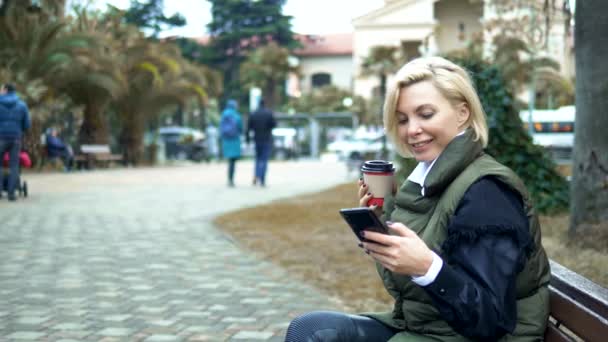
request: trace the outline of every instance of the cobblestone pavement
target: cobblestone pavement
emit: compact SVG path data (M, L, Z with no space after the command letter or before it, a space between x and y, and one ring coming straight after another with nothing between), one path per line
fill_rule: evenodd
M30 197L13 202L0 199L0 341L134 341L157 342L184 341L282 341L289 320L299 313L315 309L332 309L339 305L313 289L290 279L282 270L242 250L228 237L213 226L210 220L219 213L329 187L347 180L344 164L310 161L271 163L269 167L269 186L263 189L251 186L252 162L242 161L237 164L237 188L226 188L226 165L219 163L153 168L100 170L67 174L23 174L22 179L28 182Z

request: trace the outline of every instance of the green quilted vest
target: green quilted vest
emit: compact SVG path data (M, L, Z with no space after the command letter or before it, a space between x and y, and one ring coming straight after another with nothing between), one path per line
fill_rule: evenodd
M535 248L525 266L517 278L517 308L518 318L516 327L512 335L505 336L502 341L530 341L542 339L546 325L549 309L548 285L550 277L549 263L541 243L540 225L536 214L524 185L514 172L483 153L481 143L473 141L473 133L469 130L463 135L455 137L438 158L425 180L425 196L421 196L421 188L418 184L405 180L394 198L389 198L385 204L385 217L394 222L401 222L417 233L430 248L442 255L441 247L447 236L447 225L467 189L478 179L491 175L499 179L521 194L529 220L530 232L535 242ZM393 312L365 314L404 331L396 335L391 341L468 341L465 337L458 334L441 318L437 309L433 306L430 298L421 287L411 281L411 277L392 273L377 263L377 268L386 289L395 300Z

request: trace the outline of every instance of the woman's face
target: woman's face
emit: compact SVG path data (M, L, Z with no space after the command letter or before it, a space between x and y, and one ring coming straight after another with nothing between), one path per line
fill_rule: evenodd
M453 138L465 129L465 124L469 116L468 106L464 103L454 106L440 93L430 81L421 81L401 89L396 109L398 138L404 142L417 161L431 161L437 158Z

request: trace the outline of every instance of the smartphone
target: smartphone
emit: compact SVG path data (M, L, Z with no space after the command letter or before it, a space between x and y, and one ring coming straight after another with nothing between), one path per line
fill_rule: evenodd
M361 231L365 230L388 234L388 229L385 224L384 225L370 207L358 207L356 208L344 208L339 211L341 215L349 225L357 237L362 241L368 241L361 237Z

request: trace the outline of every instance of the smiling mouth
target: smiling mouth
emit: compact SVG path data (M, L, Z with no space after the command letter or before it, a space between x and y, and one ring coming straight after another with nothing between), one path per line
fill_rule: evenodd
M433 140L426 140L428 141L424 141L416 143L410 144L413 148L419 148L424 146L432 141Z

